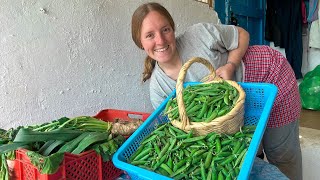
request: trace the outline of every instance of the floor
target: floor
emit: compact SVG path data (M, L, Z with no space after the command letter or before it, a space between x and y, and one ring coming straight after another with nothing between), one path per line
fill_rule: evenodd
M303 127L315 129L320 130L320 111L318 111L302 109L302 111L300 121L300 126Z
M302 154L303 172L303 179L312 180L318 180L320 176L320 171L319 173L320 165L320 111L307 110L303 109L302 112L300 120L300 142Z

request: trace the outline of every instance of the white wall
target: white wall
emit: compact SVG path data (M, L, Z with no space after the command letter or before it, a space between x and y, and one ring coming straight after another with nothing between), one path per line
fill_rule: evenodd
M136 47L131 39L130 21L133 11L143 2L148 0L54 0L0 0L0 108L0 127L5 129L22 125L37 124L50 121L64 116L71 117L83 115L93 115L102 109L111 108L147 112L153 111L149 101L148 83L142 84L141 77L143 65L144 53ZM191 0L158 0L172 13L177 25L177 32L181 31L189 25L199 21L212 22L218 22L216 13L204 4Z
M112 108L148 112L152 111L149 101L148 84L142 84L141 81L144 53L137 48L131 40L130 27L131 16L136 7L145 0L58 0L53 1L47 0L0 0L0 110L0 128L8 128L20 125L36 124L50 121L65 116L71 117L83 115L94 115L100 110L106 108ZM215 12L209 9L205 4L196 2L192 0L157 0L167 7L172 14L177 24L177 32L181 31L189 25L198 22L218 22ZM308 149L309 145L304 141L302 147L304 159L304 174L311 174L305 177L319 177L310 168L319 161L309 164L309 160L314 160L314 155L305 153L312 152L319 152ZM320 51L310 52L309 67L319 64ZM311 52L317 55L312 57ZM320 154L316 154L317 159Z
M117 1L113 0L57 0L53 1L45 0L0 0L0 110L0 128L4 128L50 121L63 116L94 115L100 110L106 108L113 108L149 112L153 111L149 102L148 83L141 84L141 75L143 66L144 52L138 49L131 40L130 25L131 15L138 5L148 0ZM216 14L213 10L209 9L206 4L197 2L193 0L157 0L165 5L172 14L177 24L178 33L191 24L202 21L211 22L218 22ZM309 49L308 58L304 58L302 72L305 74L319 64L320 50Z

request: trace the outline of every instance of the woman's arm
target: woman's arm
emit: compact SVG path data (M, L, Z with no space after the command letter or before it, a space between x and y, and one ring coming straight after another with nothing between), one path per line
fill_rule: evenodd
M238 30L238 35L239 33L238 40L238 46L236 49L229 51L228 59L226 64L223 66L217 69L216 72L217 75L224 79L232 79L234 75L235 70L237 69L241 62L242 57L244 56L249 45L249 33L244 29L240 27L236 27Z

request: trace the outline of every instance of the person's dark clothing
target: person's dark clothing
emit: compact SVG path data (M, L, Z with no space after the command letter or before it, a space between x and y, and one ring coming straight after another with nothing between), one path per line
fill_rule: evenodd
M301 68L302 64L303 47L302 44L302 19L301 0L285 0L281 1L275 0L267 0L266 20L265 33L265 38L266 40L274 42L275 46L280 46L281 48L285 48L286 57L293 69L297 79L302 78Z

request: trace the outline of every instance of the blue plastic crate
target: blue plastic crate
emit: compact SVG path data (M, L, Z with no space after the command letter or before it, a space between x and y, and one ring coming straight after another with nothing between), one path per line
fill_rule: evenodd
M248 179L257 152L267 124L268 118L272 108L277 92L277 88L275 85L266 83L239 83L244 90L246 94L245 106L244 123L246 125L255 125L257 126L250 144L241 169L237 179ZM170 178L142 168L127 163L127 159L133 154L140 145L141 141L152 132L154 131L157 125L165 123L169 121L168 117L163 115L163 111L168 100L173 96L175 96L175 90L171 94L146 120L127 140L118 150L114 155L112 161L116 167L127 172L132 179L172 179ZM199 83L185 83L193 85Z

